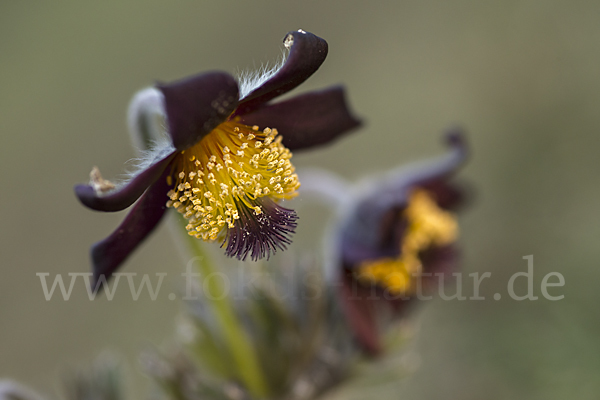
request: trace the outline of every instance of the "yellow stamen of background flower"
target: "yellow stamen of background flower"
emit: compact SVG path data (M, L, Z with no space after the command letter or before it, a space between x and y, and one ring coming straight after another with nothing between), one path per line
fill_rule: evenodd
M168 192L167 207L173 207L188 220L187 230L190 235L206 240L215 240L249 210L256 215L262 214L262 210L255 200L266 195L275 200L293 198L300 184L290 161L293 153L283 145L276 129L266 128L260 132L258 126L251 127L232 121L228 121L221 124L194 146L181 152L174 161L171 175L174 182L173 189Z
M407 228L402 239L400 256L396 258L388 258L365 262L360 265L357 271L357 279L364 281L378 284L394 294L410 294L414 289L414 284L422 271L422 264L419 256L421 252L433 247L440 247L453 243L458 238L458 227L456 219L452 214L441 209L427 192L423 190L415 190L410 196L408 205L402 213L407 222Z

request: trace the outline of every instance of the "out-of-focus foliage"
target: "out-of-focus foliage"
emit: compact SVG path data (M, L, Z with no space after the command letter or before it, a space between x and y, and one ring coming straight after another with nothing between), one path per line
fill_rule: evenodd
M313 398L348 377L353 362L359 354L353 344L351 334L335 303L332 288L323 281L319 267L313 261L303 265L270 263L266 269L252 269L250 265L244 273L244 281L236 281L233 271L227 276L233 277L234 288L230 293L236 297L235 309L251 339L252 347L256 350L260 366L264 372L270 395L275 398L306 399ZM234 399L251 397L236 381L235 363L229 358L230 350L218 323L205 293L196 292L197 299L188 304L188 315L181 329L186 345L178 350L164 356L146 356L144 363L148 372L163 388L171 399L193 399L197 398Z

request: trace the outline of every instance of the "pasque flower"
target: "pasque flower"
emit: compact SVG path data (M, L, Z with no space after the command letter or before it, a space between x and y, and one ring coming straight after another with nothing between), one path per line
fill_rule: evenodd
M370 182L348 206L337 230L338 259L340 284L339 297L348 321L358 340L367 352L375 354L381 350L380 315L397 316L401 314L409 300L420 297L438 278L434 275L454 270L458 260L455 244L458 234L458 226L454 212L464 198L460 190L449 182L449 178L466 159L467 147L462 133L456 128L446 133L446 139L451 151L437 159L409 166L389 173L385 179Z
M319 68L327 55L328 47L326 40L301 30L286 34L283 45L290 50L287 59L279 66L256 77L244 80L239 84L229 73L214 71L144 90L135 97L130 108L130 122L137 132L140 146L151 147L139 171L126 183L116 188L109 182L103 180L96 169L92 172L90 185L76 185L75 191L81 202L88 207L100 211L120 211L136 203L119 227L107 238L93 245L91 251L95 280L112 273L159 223L167 208L176 209L188 222L186 229L189 234L203 240L221 242L227 255L243 259L249 255L255 260L269 255L277 249L284 249L296 227L297 213L278 204L279 200L295 197L299 183L290 160L293 151L328 143L361 123L350 114L345 102L343 87L334 87L305 94L275 103L270 101L301 84Z

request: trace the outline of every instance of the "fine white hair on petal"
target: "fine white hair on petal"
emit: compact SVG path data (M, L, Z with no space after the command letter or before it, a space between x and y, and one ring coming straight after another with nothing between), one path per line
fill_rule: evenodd
M127 116L127 120L130 136L137 154L135 158L128 160L129 170L125 172L119 181L114 184L114 188L102 194L109 194L120 189L150 166L166 157L176 150L167 132L166 123L166 117L163 94L157 89L152 87L138 91L134 96L129 105Z
M171 141L165 134L155 139L151 140L150 144L150 148L146 150L142 149L139 150L139 156L135 158L131 159L127 162L130 166L129 171L125 172L123 180L117 184L119 188L134 178L140 173L155 163L163 159L176 150Z
M134 145L137 149L144 150L150 149L153 142L166 138L166 131L165 124L166 116L163 93L153 87L148 87L136 93L128 106L127 121L130 134Z
M274 76L284 64L287 58L287 53L284 49L281 59L273 66L269 66L268 64L262 65L257 71L243 71L238 74L238 83L239 85L240 101L246 97L265 82Z
M143 171L155 163L159 161L175 151L174 145L167 133L166 126L166 117L163 94L157 89L153 87L149 87L136 93L130 103L128 110L127 119L130 135L138 156L128 161L129 166L129 171L125 172L124 176L116 185L115 190L125 185Z

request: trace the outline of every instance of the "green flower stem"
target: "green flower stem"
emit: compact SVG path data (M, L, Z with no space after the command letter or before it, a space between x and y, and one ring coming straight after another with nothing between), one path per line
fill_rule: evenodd
M204 280L203 286L208 293L206 298L221 328L238 371L239 377L253 396L257 398L265 398L268 394L268 387L258 360L257 355L253 348L249 337L236 315L234 308L220 278ZM209 258L202 248L202 244L199 240L188 235L184 229L187 243L194 254L200 257L201 261L199 269L203 277L208 277L218 272Z

